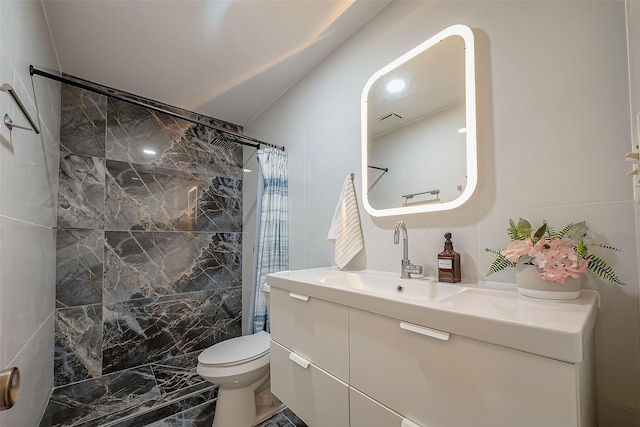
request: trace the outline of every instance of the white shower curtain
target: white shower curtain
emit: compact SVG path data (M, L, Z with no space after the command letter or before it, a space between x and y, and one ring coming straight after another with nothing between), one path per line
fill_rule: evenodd
M264 293L262 288L265 283L267 274L288 269L289 256L288 249L288 156L284 151L274 148L258 149L258 159L262 181L259 185L258 196L258 209L259 225L256 231L257 241L256 259L257 263L254 274L252 322L254 333L264 330L269 331L268 318Z

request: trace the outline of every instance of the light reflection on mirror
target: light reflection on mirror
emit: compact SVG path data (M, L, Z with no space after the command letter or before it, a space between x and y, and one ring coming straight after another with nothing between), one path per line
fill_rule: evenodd
M375 73L366 84L362 96L362 192L365 209L373 216L384 216L454 209L467 201L475 189L477 182L474 51L473 34L470 28L463 25L454 25L442 31Z

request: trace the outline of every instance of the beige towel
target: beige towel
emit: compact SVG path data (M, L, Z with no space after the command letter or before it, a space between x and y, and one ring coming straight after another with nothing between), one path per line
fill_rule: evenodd
M364 243L361 226L359 212L357 204L355 188L352 175L350 173L345 180L343 186L335 211L327 237L329 241L335 241L335 261L337 266L342 270L364 247Z

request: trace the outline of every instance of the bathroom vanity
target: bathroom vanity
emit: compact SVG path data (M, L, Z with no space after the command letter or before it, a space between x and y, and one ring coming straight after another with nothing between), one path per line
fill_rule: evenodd
M488 283L453 285L417 279L400 279L396 274L377 272L344 272L328 268L284 272L268 275L271 303L271 384L273 392L311 427L416 427L490 427L547 427L594 426L596 422L594 391L593 329L597 312L597 292L583 291L578 299L566 301L540 300L522 296L504 286Z

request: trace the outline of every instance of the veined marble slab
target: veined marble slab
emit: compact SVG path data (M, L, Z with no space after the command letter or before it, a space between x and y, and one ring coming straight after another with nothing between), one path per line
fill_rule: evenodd
M102 304L97 304L56 310L54 360L54 385L59 386L91 378L98 378L102 373Z
M59 229L57 233L56 242L56 307L61 308L92 304L102 303L104 248L105 243L102 231L84 230L69 230Z
M205 175L115 161L107 160L107 183L105 207L105 230L191 231L242 231L242 181L223 177Z
M152 402L161 395L150 367L147 366L124 371L114 374L56 389L53 394L40 423L40 427L82 425L98 425L90 422L128 408L134 408L140 412L148 402Z
M107 97L65 84L61 84L61 106L60 145L61 151L82 155L100 157L105 158L105 149L107 110Z
M242 148L226 149L211 143L219 138L227 139L222 132L118 100L108 100L106 154L107 159L143 165L149 165L176 170L189 171L202 174L213 174L238 179L242 176ZM193 113L177 109L179 114L210 124L237 132L239 127L230 125L218 120L197 115Z
M104 198L106 169L104 163L104 159L97 157L91 157L61 153L59 169L58 216L57 224L59 228L82 228L98 230L103 229L104 219Z
M130 367L163 360L176 355L204 349L222 340L241 335L241 288L231 288L215 291L195 292L177 295L104 304L103 309L104 328L103 333L103 373L110 373Z
M106 231L105 235L106 241L106 254L103 293L105 303L207 290L211 290L241 286L242 274L242 233L147 232L133 231Z

